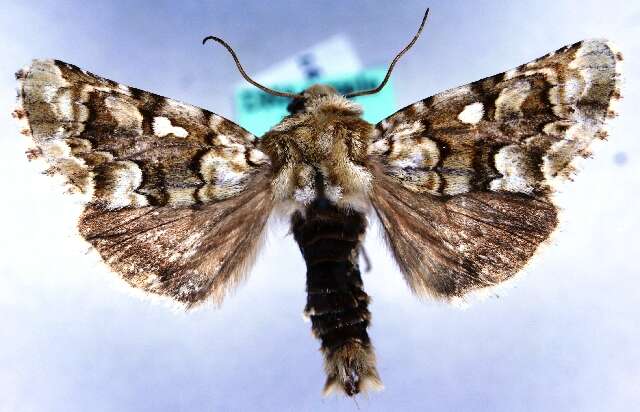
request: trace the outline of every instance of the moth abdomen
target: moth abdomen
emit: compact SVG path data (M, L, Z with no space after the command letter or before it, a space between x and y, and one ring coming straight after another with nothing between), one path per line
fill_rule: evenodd
M303 213L297 211L292 217L292 231L304 257L307 268L307 302L304 313L311 319L313 335L321 340L321 350L325 358L325 368L327 375L325 394L335 390L341 390L351 396L369 387L380 387L381 383L375 365L375 358L367 331L370 321L370 313L368 309L369 297L364 291L358 263L361 240L366 230L366 217L360 212L340 208L325 199L319 198L310 204Z

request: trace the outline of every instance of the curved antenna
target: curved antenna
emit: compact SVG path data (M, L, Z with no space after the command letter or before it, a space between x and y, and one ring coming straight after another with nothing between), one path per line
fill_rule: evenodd
M409 44L401 51L396 55L389 67L385 77L381 84L375 88L361 91L353 92L346 94L345 97L348 98L365 95L374 94L380 91L386 84L390 77L392 71L394 67L397 62L402 56L405 53L413 46L419 37L422 31L428 16L429 10L428 7L422 19L421 24L417 32Z
M296 98L301 97L301 94L297 94L277 91L266 87L258 83L249 77L247 73L244 70L236 54L232 48L223 40L217 37L213 36L208 36L203 39L202 44L204 45L208 40L212 40L220 44L227 49L227 50L232 56L239 71L245 80L256 87L265 92L277 96L291 98Z

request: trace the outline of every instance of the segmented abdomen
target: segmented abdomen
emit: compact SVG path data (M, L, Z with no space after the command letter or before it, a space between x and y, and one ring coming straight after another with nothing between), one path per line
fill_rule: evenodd
M307 268L307 289L308 295L305 314L311 318L313 334L323 342L321 348L325 358L325 367L327 374L326 393L336 389L342 390L350 396L359 392L367 386L379 386L380 382L375 366L375 359L369 338L366 330L369 324L370 316L368 309L369 296L364 292L358 262L359 250L367 223L365 215L357 211L340 209L327 200L320 197L306 208L305 213L297 212L292 216L292 231L304 257Z

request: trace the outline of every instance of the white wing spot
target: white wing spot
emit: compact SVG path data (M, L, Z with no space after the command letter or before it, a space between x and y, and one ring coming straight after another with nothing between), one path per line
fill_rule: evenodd
M45 103L51 103L54 99L59 89L58 85L43 85L41 91L42 97Z
M116 121L119 128L133 130L140 134L142 133L142 125L143 117L139 110L135 105L120 97L113 95L114 96L109 96L104 99L104 103L111 115Z
M459 113L458 118L461 122L469 124L477 124L482 118L484 114L484 105L480 102L476 102L466 106L463 110Z
M518 116L522 116L521 107L528 96L531 86L528 81L519 81L509 87L502 89L495 103L496 107L495 112L495 118L497 121L501 121L506 118L513 115Z
M180 137L184 138L188 136L188 132L184 128L172 125L171 121L166 117L159 116L154 118L153 125L152 125L154 133L157 137L164 137L170 134L172 134L177 137Z
M516 145L508 145L499 150L494 158L496 169L501 173L503 177L495 179L490 183L490 190L495 191L505 191L515 193L521 193L530 194L535 190L536 182L536 177L534 172L528 164L529 159L529 155L523 148Z
M139 207L147 206L149 201L141 194L135 193L135 189L139 188L142 181L142 172L138 165L131 161L118 161L110 163L105 173L107 178L109 191L107 208L112 209L117 209L130 206Z
M61 120L70 121L74 120L73 111L73 107L72 98L70 89L59 95L57 103L57 110Z

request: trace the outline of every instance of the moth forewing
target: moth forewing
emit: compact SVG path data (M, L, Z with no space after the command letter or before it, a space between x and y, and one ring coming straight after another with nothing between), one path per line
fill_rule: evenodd
M51 60L35 60L29 67L19 72L19 106L14 113L28 122L27 132L36 148L29 154L43 159L49 166L49 173L62 176L73 191L84 193L87 207L79 223L80 233L100 254L107 264L133 286L174 299L188 306L209 299L219 303L227 292L242 279L254 255L272 206L269 160L265 155L258 156L253 136L237 125L208 111L105 79L63 62Z
M377 125L377 134L370 151L375 179L371 199L385 229L389 244L412 290L418 294L450 299L463 297L468 292L500 283L520 271L557 226L557 207L552 196L559 184L574 173L576 161L588 155L593 142L605 138L604 128L606 120L613 116L612 102L620 98L618 62L623 58L604 40L588 40L564 47L518 68L447 91L406 107Z

